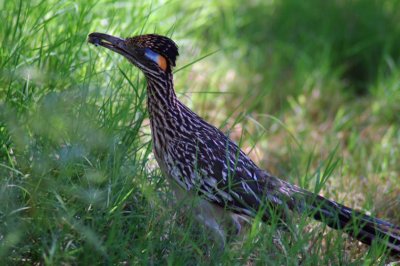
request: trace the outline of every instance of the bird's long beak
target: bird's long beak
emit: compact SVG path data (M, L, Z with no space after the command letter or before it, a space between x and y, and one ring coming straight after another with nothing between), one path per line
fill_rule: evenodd
M96 46L102 46L109 49L121 54L125 56L129 55L129 53L126 48L125 42L126 40L121 38L102 33L94 32L89 34L88 38L88 42Z

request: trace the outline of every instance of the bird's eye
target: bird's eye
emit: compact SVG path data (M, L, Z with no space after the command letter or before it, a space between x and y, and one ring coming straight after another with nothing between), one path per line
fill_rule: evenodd
M162 70L166 71L167 67L167 63L166 58L154 52L150 49L146 48L145 51L145 56L149 59L156 63Z

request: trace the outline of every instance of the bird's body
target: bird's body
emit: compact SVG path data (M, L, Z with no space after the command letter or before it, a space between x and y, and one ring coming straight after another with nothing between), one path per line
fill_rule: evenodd
M282 221L290 219L291 213L304 213L336 229L341 229L363 242L369 244L375 239L386 245L391 251L400 253L400 227L375 218L370 217L286 182L261 169L228 137L218 129L205 121L179 101L174 91L172 68L178 55L178 49L174 42L166 37L152 34L123 39L100 33L91 33L88 42L106 47L121 54L143 71L147 80L148 107L155 157L163 173L169 180L179 200L183 200L188 196L195 196L201 199L196 211L197 217L224 239L226 229L221 226L221 219L236 225L236 230L240 231L240 219L247 219L261 212L264 221L268 221L272 212L279 215ZM353 229L356 224L357 230Z
M240 232L240 224L238 220L241 217L254 216L262 203L264 195L275 204L281 204L283 195L290 197L290 191L284 191L289 188L282 185L283 181L276 179L266 172L261 170L239 147L218 129L206 122L177 99L173 91L166 97L161 98L166 87L173 88L172 73L165 78L169 85L148 81L148 105L153 144L154 155L163 173L167 177L176 195L181 199L194 195L202 197L201 202L196 214L199 219L210 225L224 239L225 229L220 225L221 219L233 219L228 224L234 223ZM267 186L275 188L271 191L277 191L276 196L271 193L266 194L264 190ZM219 218L214 217L218 213ZM212 204L208 205L210 199ZM295 186L290 189L295 190ZM279 188L283 189L278 192Z

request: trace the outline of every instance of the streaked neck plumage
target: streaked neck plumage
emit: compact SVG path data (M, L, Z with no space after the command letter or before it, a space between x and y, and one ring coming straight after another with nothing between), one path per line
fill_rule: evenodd
M177 103L177 98L174 89L173 78L173 74L170 72L165 72L155 76L146 73L147 85L147 95L148 99L147 101L150 118L151 119L161 115L163 116L167 115L168 116L176 109Z
M155 76L146 74L147 86L147 102L150 120L151 132L154 146L154 150L156 157L161 158L163 157L163 151L165 151L167 143L174 138L177 130L177 118L180 117L179 106L179 101L176 96L174 89L173 78L173 74L170 72L165 72Z

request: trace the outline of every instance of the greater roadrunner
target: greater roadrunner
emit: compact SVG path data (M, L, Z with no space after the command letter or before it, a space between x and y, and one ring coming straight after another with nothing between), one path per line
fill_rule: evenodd
M222 219L227 219L240 231L242 219L247 220L262 211L263 220L267 221L272 213L280 215L282 221L289 220L291 213L303 213L326 224L332 228L342 230L360 241L370 245L374 240L384 244L391 252L400 254L400 227L379 219L374 218L286 182L261 169L232 141L218 129L205 121L178 100L174 90L172 69L179 54L177 45L169 38L154 34L142 35L124 39L101 33L91 33L88 38L89 43L107 48L122 55L143 72L147 81L147 103L149 112L154 154L158 164L179 198L183 199L185 194L196 195L201 198L199 206L196 210L198 218L215 231L224 239L226 231L220 224Z

